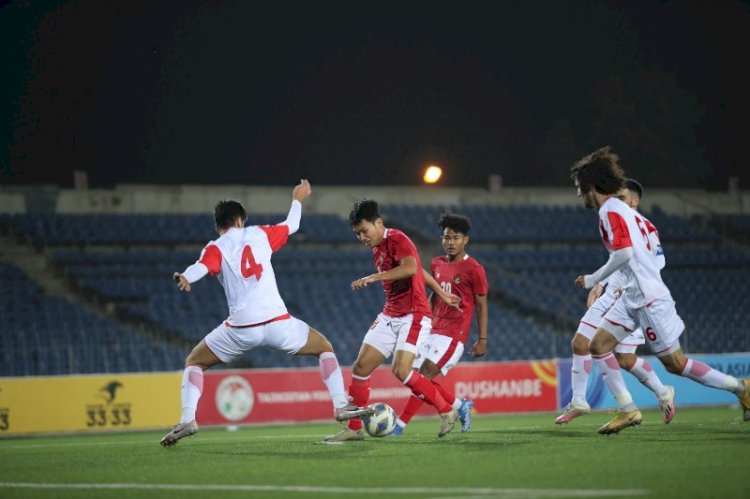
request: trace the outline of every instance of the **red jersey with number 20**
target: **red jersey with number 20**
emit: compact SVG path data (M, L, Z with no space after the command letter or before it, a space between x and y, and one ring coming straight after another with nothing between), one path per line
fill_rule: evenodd
M445 255L433 258L431 262L431 273L443 290L459 297L461 301L459 310L450 306L442 300L436 298L433 310L432 333L448 336L465 343L469 336L475 305L475 295L485 295L489 292L485 270L480 263L466 254L461 261L450 263Z
M417 249L411 240L402 232L396 229L386 228L383 241L377 247L373 248L373 261L378 272L384 272L397 267L402 259L410 256L415 259L417 266L416 274L408 278L398 280L382 281L386 297L383 314L392 317L400 317L412 313L418 313L430 318L430 309L426 295L423 271Z
M262 323L287 314L287 309L279 293L271 260L272 253L286 244L290 228L284 224L272 226L250 226L243 228L232 228L204 248L199 261L208 268L210 275L216 276L224 289L229 310L228 323L232 326L244 326Z

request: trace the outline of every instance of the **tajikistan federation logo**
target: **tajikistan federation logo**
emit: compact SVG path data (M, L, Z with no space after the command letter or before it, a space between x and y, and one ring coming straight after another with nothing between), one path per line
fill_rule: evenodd
M216 406L222 416L231 421L238 421L244 419L252 410L254 403L254 393L248 381L242 377L234 375L226 377L222 380L217 388L216 395Z

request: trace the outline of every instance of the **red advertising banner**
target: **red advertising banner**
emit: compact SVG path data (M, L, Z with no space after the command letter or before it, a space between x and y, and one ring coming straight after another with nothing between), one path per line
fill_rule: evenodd
M305 369L227 370L206 372L202 397L198 408L197 419L202 424L213 425L330 420L334 415L329 395L316 368ZM557 387L556 366L554 361L477 363L456 366L446 377L441 377L437 380L460 398L468 397L474 400L476 412L482 413L551 411L557 408ZM388 367L384 366L372 373L370 402L385 402L399 412L412 392L395 378ZM426 406L419 413L425 415L434 414L434 408ZM351 380L351 369L344 369L345 385Z

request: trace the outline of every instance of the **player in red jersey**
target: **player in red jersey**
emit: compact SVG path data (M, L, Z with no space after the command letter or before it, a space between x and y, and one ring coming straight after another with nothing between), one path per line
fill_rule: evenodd
M265 346L296 355L313 355L319 358L321 377L331 396L336 420L343 421L372 413L370 409L360 409L349 403L344 388L342 373L332 345L321 333L289 314L279 293L271 260L272 254L286 244L289 235L299 230L303 202L312 192L308 180L303 180L292 191L293 200L287 219L280 224L272 226L245 226L247 216L244 207L237 201L221 201L215 206L214 219L219 238L206 245L198 261L183 272L173 276L179 290L189 292L192 284L209 274L217 278L225 291L229 310L228 318L207 335L190 353L186 359L181 388L182 412L180 422L162 438L160 443L164 446L174 445L182 438L195 434L198 430L195 415L203 386L203 371L219 363L226 363L259 346Z
M470 221L466 216L444 212L438 224L442 231L442 245L446 254L431 259L431 272L438 286L447 293L456 295L461 299L459 308L450 306L432 294L431 301L433 318L431 334L421 346L417 362L420 366L419 372L432 381L445 400L458 411L462 432L468 431L472 425L471 413L474 403L468 399L459 399L451 392L433 379L441 374L446 375L448 371L458 363L464 351L464 346L469 337L475 306L479 336L468 353L474 357L481 357L486 353L488 316L487 309L488 284L485 271L482 265L467 254L465 248L469 241ZM403 434L404 428L425 402L413 393L397 420L396 426L390 435L397 436Z
M353 281L351 287L355 291L377 282L382 282L386 297L385 305L365 336L360 351L352 369L352 381L349 387L349 396L353 404L359 407L365 407L369 400L371 373L393 353L392 371L412 392L436 408L442 420L438 434L441 438L453 429L458 413L442 396L433 383L413 368L419 346L431 330L431 316L425 290L424 272L417 249L410 239L401 231L385 227L376 202L372 200L362 200L355 204L349 216L352 229L359 240L372 249L373 259L377 272ZM364 439L361 420L351 419L338 434L326 436L325 441L331 443ZM433 282L433 291L444 301L457 305L458 298L445 292Z

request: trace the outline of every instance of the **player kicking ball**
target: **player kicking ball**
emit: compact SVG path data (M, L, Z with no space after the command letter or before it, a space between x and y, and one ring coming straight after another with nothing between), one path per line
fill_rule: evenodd
M439 438L453 430L458 416L457 410L445 400L433 383L413 367L419 345L424 342L431 330L431 311L426 297L424 274L419 255L413 242L401 231L385 227L376 201L366 199L356 203L350 213L349 220L353 232L362 243L371 248L376 273L352 281L351 288L355 291L381 281L386 297L385 305L365 336L360 350L352 368L352 379L349 389L349 397L357 407L365 407L369 402L371 373L393 354L392 373L416 395L435 407L440 416ZM352 418L339 433L327 436L324 441L328 443L364 440L363 421ZM459 298L443 291L438 285L432 291L448 303L457 306Z

